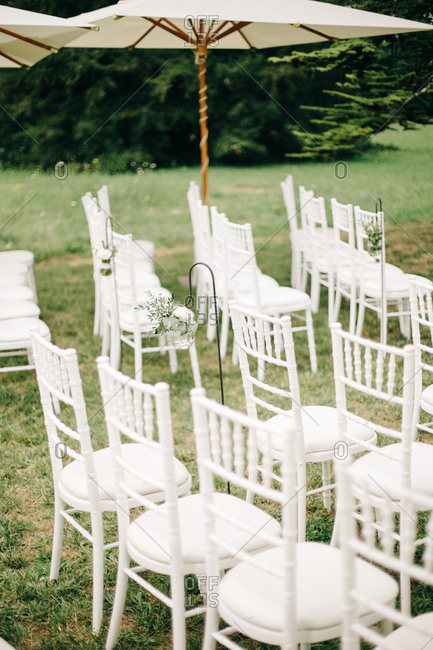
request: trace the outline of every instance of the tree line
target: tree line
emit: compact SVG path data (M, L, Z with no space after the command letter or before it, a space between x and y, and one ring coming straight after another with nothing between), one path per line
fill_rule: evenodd
M371 135L396 124L409 128L432 120L433 36L430 32L337 42L333 44L250 52L221 50L209 53L207 77L208 87L209 147L212 163L239 164L258 164L281 161L288 155L300 158L329 159L355 154L371 145ZM0 162L5 166L37 165L47 169L62 159L82 170L94 167L116 172L144 165L171 166L197 164L199 160L198 93L198 73L191 50L170 50L66 49L48 57L29 70L0 70ZM431 3L424 0L359 0L350 6L431 23ZM65 0L60 4L51 0L22 0L8 3L19 8L67 17L104 6L106 1Z

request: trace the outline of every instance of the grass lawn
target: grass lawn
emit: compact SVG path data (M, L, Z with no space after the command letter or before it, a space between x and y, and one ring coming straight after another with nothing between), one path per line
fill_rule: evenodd
M95 362L100 350L100 339L93 336L93 290L92 267L87 226L79 197L89 190L93 193L104 183L108 184L117 229L155 242L157 272L162 282L181 303L188 291L179 279L186 276L193 261L192 234L186 198L188 181L199 180L199 170L182 168L173 170L146 170L141 174L110 176L94 172L70 174L63 180L37 170L13 170L0 172L0 249L26 248L35 252L35 272L42 317L49 326L56 345L77 348L95 448L106 444ZM103 648L114 592L116 564L116 551L108 552L103 628L97 638L91 634L91 558L88 544L67 526L59 580L49 582L53 511L51 469L37 385L33 371L0 376L0 497L1 501L0 524L0 635L18 648ZM328 210L330 197L374 210L374 199L381 197L385 213L388 260L411 272L432 278L433 229L431 222L433 202L431 178L433 125L413 132L387 132L378 139L399 148L366 153L363 157L337 167L332 163L307 163L248 168L210 168L210 200L233 221L252 222L260 267L283 284L289 284L290 264L289 230L279 183L291 172L296 182L325 197ZM118 648L170 648L170 618L164 605L149 597L136 585L130 584ZM179 352L180 370L171 377L165 356L146 364L143 375L145 382L170 381L177 455L196 476L189 396L193 381L187 352ZM314 319L319 368L316 376L311 375L305 337L297 334L297 356L303 404L334 404L330 338L327 326L326 297L323 291L320 311ZM207 343L204 326L198 330L197 341L203 383L211 397L219 398L216 343ZM331 534L333 519L315 498L308 508L308 539L328 542ZM228 405L244 410L244 397L238 368L231 365L230 354L224 361L224 386ZM202 619L188 620L188 648L197 649L201 646ZM419 589L414 607L419 611L433 610L432 590ZM379 328L374 316L366 319L365 333L377 339ZM389 341L403 346L404 340L394 326ZM132 373L133 356L126 352L122 369ZM347 305L343 302L341 319L344 326L348 323ZM337 648L337 640L314 647ZM245 648L265 647L255 643L246 643Z

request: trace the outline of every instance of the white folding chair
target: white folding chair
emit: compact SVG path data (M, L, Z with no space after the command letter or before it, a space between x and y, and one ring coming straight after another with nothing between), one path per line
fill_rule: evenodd
M298 540L305 541L306 511L306 496L323 493L324 507L329 511L331 506L330 491L335 486L331 484L331 463L338 451L339 437L337 418L337 410L333 407L318 405L302 406L296 363L295 351L290 318L286 316L280 319L258 314L238 306L232 300L230 310L246 401L248 416L257 418L257 410L273 416L267 422L275 429L270 452L275 460L281 462L283 451L283 442L280 430L290 427L296 437L298 464L299 505ZM351 455L357 453L363 448L356 439L375 444L376 434L361 423L352 428L354 440L347 449ZM309 489L306 473L306 463L322 463L322 487ZM254 366L266 365L266 373L262 382L254 377Z
M402 334L408 339L410 334L409 284L407 275L396 266L386 263L385 254L385 228L383 211L375 213L363 210L358 206L354 207L356 239L358 251L357 261L360 275L358 318L356 332L359 337L362 333L365 312L366 308L375 312L381 320L382 316L382 292L385 296L386 306L384 312L385 322L382 326L385 334L387 330L387 322L389 317L398 317ZM384 267L383 284L381 277L381 266L379 255L369 255L369 242L368 231L373 228L382 234L382 254Z
M433 369L433 284L430 280L414 276L409 276L409 283L412 333L415 350L415 399L413 429L413 439L417 437L418 431L433 434L433 422L420 421L421 410L429 416L433 416L433 381L431 376Z
M145 306L150 294L171 297L169 290L146 283L149 276L139 276L131 255L132 235L123 235L113 232L112 241L116 251L114 262L114 278L110 312L111 316L111 333L110 356L113 367L118 368L120 363L122 343L133 349L134 353L135 377L140 382L142 377L143 354L168 353L171 373L175 373L178 367L175 347L167 341L163 335L156 336L151 334L155 327L145 309L138 309L139 305ZM189 349L189 353L194 380L194 385L201 386L200 373L195 341Z
M230 635L241 634L259 642L295 649L298 644L305 650L310 644L341 636L344 605L341 584L343 573L340 550L327 545L312 542L296 543L297 498L298 494L296 447L295 437L289 427L281 429L283 451L279 474L275 475L271 450L275 429L268 424L241 414L206 398L203 390L194 389L191 393L200 482L206 529L208 590L204 650L214 649L216 642L232 650L242 647ZM281 517L282 535L275 528L275 521L271 515L261 527L255 521L236 517L218 498L214 484L228 480L233 491L240 494L254 493L258 503L269 502L269 507ZM381 580L389 586L383 602L391 602L397 591L395 581L367 563L359 560L357 586L367 599ZM220 521L239 528L239 534L268 548L262 551L225 538ZM238 559L239 563L222 575L226 556ZM366 609L363 618L373 624L383 617ZM219 628L219 617L229 626Z
M303 269L306 239L306 234L303 229L299 219L295 196L293 177L289 174L285 180L280 183L290 229L291 251L292 256L291 267L291 286L297 289L303 289L302 284Z
M184 578L191 573L200 576L199 586L206 588L204 528L202 498L199 494L188 495L176 480L180 464L174 456L173 438L168 383L159 383L154 386L140 383L112 369L106 359L98 359L98 366L109 438L113 457L119 534L119 560L115 599L106 648L110 649L116 644L125 600L128 578L132 579L172 609L173 637L171 646L177 650L186 650L185 618L204 611L202 605L186 611ZM236 497L223 493L217 498L224 510L237 520L248 521L252 519L257 527L267 526L269 515ZM141 469L131 466L130 460L120 453L121 439L131 440L142 449L142 454L153 457L158 453L161 460L157 468L143 465ZM222 532L225 540L254 549L264 548L259 540L249 540L247 533L240 533L235 526L222 522ZM152 583L149 576L140 576L144 571L162 574L170 577L170 595L168 596ZM146 511L132 521L129 505L129 499L137 500ZM150 499L145 490L137 491L137 485L146 485L150 493L159 493L163 506L155 505L156 499ZM225 553L222 557L224 567L231 567L238 560ZM281 526L276 522L268 528L279 531ZM145 637L138 643L144 647L148 644ZM134 566L129 567L132 559Z
M378 580L369 600L356 588L356 563L360 557L384 570L381 579L390 578L389 573L403 575L408 580L412 579L433 587L433 499L431 493L415 492L411 489L403 489L399 483L394 489L400 493L398 508L399 520L395 516L396 509L393 497L385 491L378 492L366 475L360 484L352 478L351 465L340 461L337 465L338 497L341 515L341 546L345 571L343 586L344 594L344 629L342 639L342 650L360 650L360 639L380 650L427 650L433 646L433 614L430 603L425 603L426 612L412 618L409 612L403 612L392 603L384 604L383 584ZM371 609L387 621L381 632L377 626L366 625L359 615L367 608ZM419 539L420 530L425 530L424 538ZM399 626L392 632L392 624Z
M3 365L0 369L0 373L27 370L32 370L35 368L31 341L31 330L36 329L46 341L51 341L50 331L46 323L37 317L18 317L0 320L0 358L19 357L26 357L28 363L24 365Z
M412 441L415 378L414 347L398 348L364 339L343 331L339 323L331 327L337 409L340 439L347 444L353 441L353 436L348 432L349 422L360 422L361 415L366 425L382 437L376 447L366 442L358 441L368 453L354 461L350 470L354 481L361 482L367 479L371 489L380 496L385 492L393 502L396 513L401 505L399 488L411 488L425 492L433 497L433 445ZM401 578L402 609L407 612L410 607L410 585ZM339 510L337 506L336 522L338 531Z
M317 362L312 315L311 299L305 292L292 288L273 284L264 280L270 276L262 276L259 271L256 260L251 224L240 225L227 221L225 225L226 240L228 249L230 277L234 290L236 304L253 310L257 313L275 316L289 314L304 324L294 327L293 332L305 331L307 335L311 370L314 374L317 370ZM261 374L263 367L258 367ZM237 351L234 347L234 356ZM274 278L269 279L275 282ZM258 377L263 378L262 374Z

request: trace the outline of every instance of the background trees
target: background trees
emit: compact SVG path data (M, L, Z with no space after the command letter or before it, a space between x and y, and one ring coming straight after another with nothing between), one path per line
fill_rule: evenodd
M329 158L355 152L369 145L372 134L397 122L405 127L431 120L433 112L430 88L433 65L433 36L423 33L389 38L339 42L330 46L310 46L298 54L286 49L244 53L220 51L209 55L208 65L210 152L213 163L263 163L283 160L286 153L317 158ZM198 94L197 71L191 51L159 51L85 50L63 49L57 55L46 58L30 70L0 70L0 105L3 111L0 127L0 161L8 165L38 165L49 167L61 159L79 165L97 165L112 171L122 171L143 163L167 166L199 163ZM65 0L61 5L53 0L17 0L8 4L21 8L68 16L104 6L106 1ZM401 0L395 10L401 17L430 21L430 4L425 0ZM394 1L359 0L356 7L394 14ZM279 58L278 64L268 62L270 56Z

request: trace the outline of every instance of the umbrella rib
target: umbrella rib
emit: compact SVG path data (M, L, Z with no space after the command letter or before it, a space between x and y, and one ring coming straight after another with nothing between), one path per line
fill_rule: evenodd
M29 66L28 65L13 57L5 52L1 50L0 51L0 55L14 63L23 68L29 68Z
M163 18L159 19L158 21L152 18L148 17L142 16L143 19L148 21L154 26L146 32L132 47L134 47L139 42L155 27L159 27L184 41L188 42L188 35L182 31L169 21ZM165 20L169 26L164 25L161 20Z
M19 34L6 29L0 26L0 32L17 39L47 50L54 53L59 51L55 48L42 42L38 41L28 37L23 36Z
M337 39L324 33L302 24L291 24L291 26L297 28L302 29L309 32L313 34L321 37L330 41L334 41L334 43Z
M247 40L240 30L245 27L251 24L251 22L241 22L233 24L229 29L226 30L226 31L219 35L219 39L221 39L237 31L243 36L245 40Z

